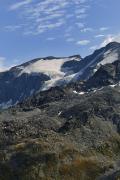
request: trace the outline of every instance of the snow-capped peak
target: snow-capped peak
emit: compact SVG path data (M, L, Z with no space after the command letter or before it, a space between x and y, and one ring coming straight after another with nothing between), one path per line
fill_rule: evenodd
M18 66L16 66L5 72L0 74L1 83L0 88L0 92L1 96L0 100L0 104L5 103L3 104L8 104L8 103L10 99L13 101L10 101L12 105L22 101L24 99L30 96L34 93L48 89L55 86L60 86L75 80L75 81L82 80L86 80L90 77L97 71L101 64L103 65L108 63L112 63L115 61L119 60L120 54L120 44L118 43L114 43L107 45L107 46L95 51L92 55L88 56L83 59L78 55L66 57L59 58L57 57L52 57L52 56L44 58L38 58L30 61ZM78 94L83 95L83 91Z
M51 79L46 81L45 82L43 86L43 90L45 90L51 87L56 85L58 83L56 82L65 81L63 80L67 81L72 79L72 76L70 75L74 74L74 73L71 68L71 62L74 63L76 61L78 64L81 59L81 57L77 55L74 56L73 56L62 58L57 58L51 57L40 59L34 60L36 61L31 61L30 63L16 67L19 69L18 77L19 77L24 74L32 75L34 74L38 75L40 74L44 74L46 75ZM73 67L75 65L72 65L72 69ZM67 78L68 77L70 78Z
M19 66L19 69L21 69L21 73L20 71L19 76L23 74L24 73L30 74L33 73L43 73L49 75L51 76L49 77L51 77L57 74L57 75L64 76L65 74L62 70L62 66L63 66L65 62L71 61L73 60L77 61L81 60L77 57L72 56L68 58L62 58L46 59L41 59L29 64L28 65L24 67L25 66Z

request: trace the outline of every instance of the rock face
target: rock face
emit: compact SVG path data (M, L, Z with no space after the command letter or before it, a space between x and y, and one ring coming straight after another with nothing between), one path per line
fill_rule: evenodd
M120 79L120 61L116 61L111 64L102 65L95 74L91 77L89 79L86 83L87 88L90 87L88 88L95 87L93 88L97 87L100 87L110 85L116 85L114 84L119 83Z

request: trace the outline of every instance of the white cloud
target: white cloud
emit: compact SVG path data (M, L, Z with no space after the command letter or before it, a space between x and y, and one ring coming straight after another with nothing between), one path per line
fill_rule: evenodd
M110 28L106 27L102 27L98 30L102 31L106 31Z
M104 47L105 46L111 42L115 42L113 41L118 42L120 42L120 34L116 34L118 35L107 35L107 36L104 40L100 45L100 47Z
M87 45L91 42L88 40L81 40L76 43L78 45L84 45L82 46Z
M102 34L97 34L99 35L95 35L95 38L100 38L106 36Z
M26 0L19 2L11 5L9 9L12 10L16 10L32 2L32 0Z
M49 31L53 29L57 30L58 28L63 27L66 25L69 27L72 25L74 28L77 22L77 28L83 27L84 26L83 20L84 17L85 19L87 15L87 11L89 7L87 4L88 4L89 0L42 0L37 1L27 0L21 0L20 2L13 4L8 8L13 11L15 10L19 10L18 13L18 18L20 17L24 24L23 26L24 34L31 34L35 35L45 33L43 32ZM64 30L65 32L65 27ZM72 12L71 10L72 8ZM78 21L79 19L79 23Z
M94 30L91 28L85 28L81 29L81 32L92 32Z

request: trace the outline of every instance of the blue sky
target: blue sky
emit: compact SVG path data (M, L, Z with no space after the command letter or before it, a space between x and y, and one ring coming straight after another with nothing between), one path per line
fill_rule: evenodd
M54 56L67 56L76 54L80 54L81 56L85 56L93 52L97 48L103 46L112 41L120 41L120 22L119 24L120 12L119 10L120 6L120 0L1 0L0 3L0 70L1 70L14 65L19 64L30 59L40 57L53 55Z

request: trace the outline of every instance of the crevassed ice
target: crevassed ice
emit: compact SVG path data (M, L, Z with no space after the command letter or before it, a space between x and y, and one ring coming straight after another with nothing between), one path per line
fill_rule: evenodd
M21 68L22 71L20 72L19 76L23 74L24 73L29 73L27 74L36 73L42 73L52 76L56 76L54 75L58 74L62 76L64 76L65 73L63 72L61 72L61 68L64 63L71 60L70 58L62 58L64 59L59 59L47 60L41 59L36 62L30 64L24 68Z

